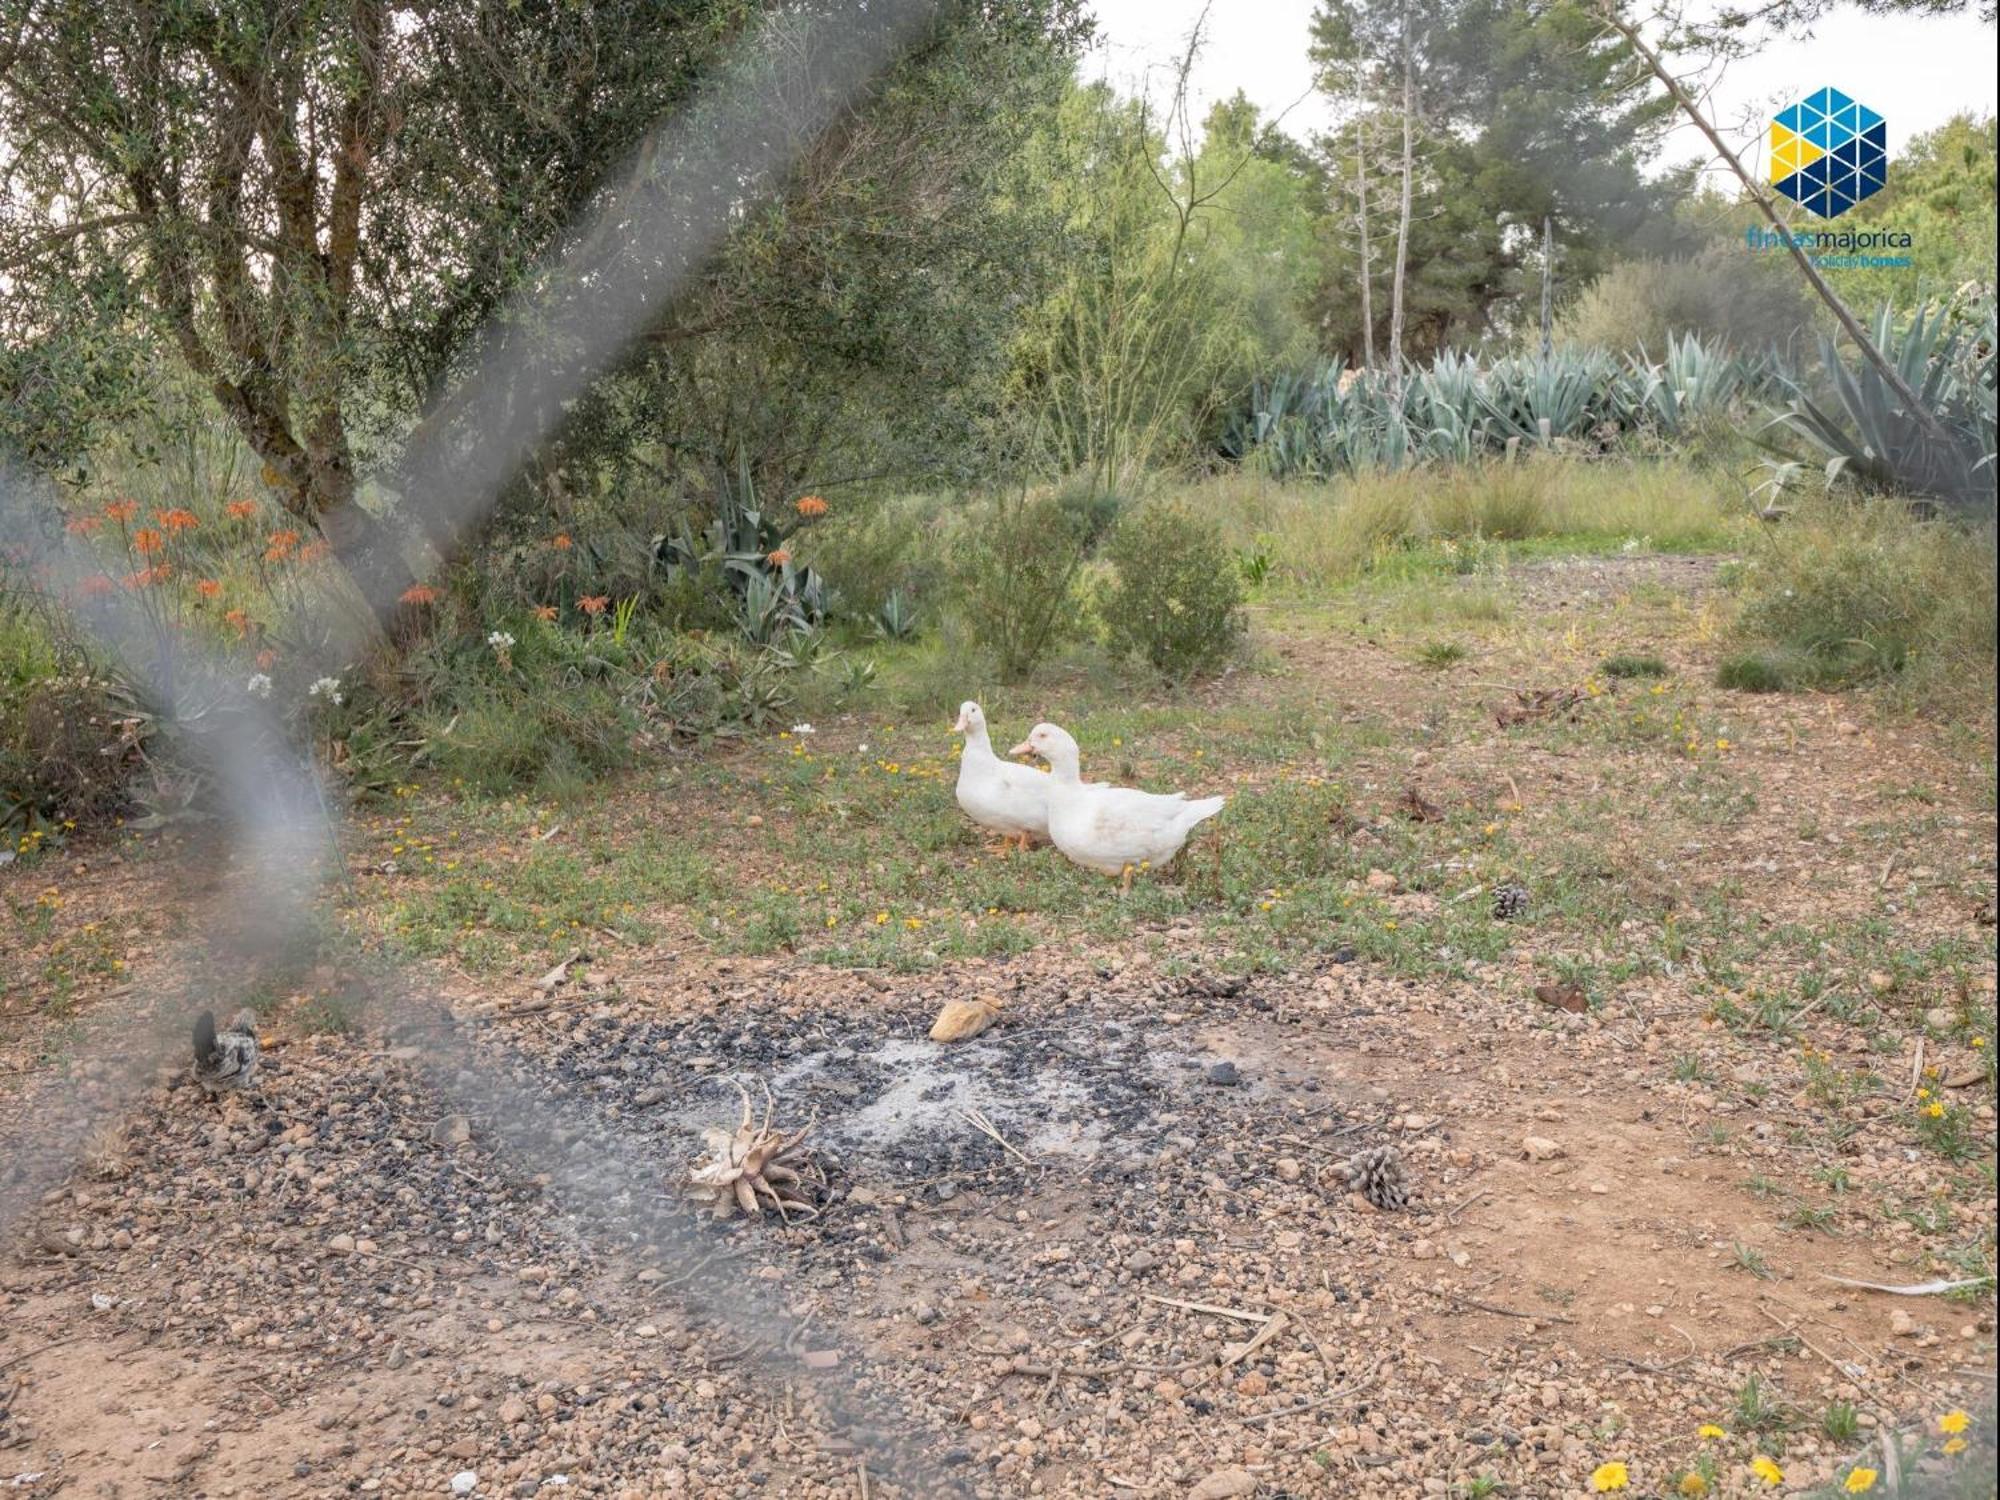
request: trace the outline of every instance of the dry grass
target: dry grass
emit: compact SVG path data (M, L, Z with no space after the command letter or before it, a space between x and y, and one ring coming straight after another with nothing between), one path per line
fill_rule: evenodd
M1247 473L1219 477L1188 489L1188 500L1216 515L1232 545L1245 554L1261 552L1271 559L1273 577L1300 589L1329 586L1369 570L1391 552L1438 541L1535 542L1562 536L1569 547L1618 546L1629 541L1653 551L1739 546L1750 528L1748 504L1734 477L1687 465L1531 460L1361 475L1332 484L1281 484Z

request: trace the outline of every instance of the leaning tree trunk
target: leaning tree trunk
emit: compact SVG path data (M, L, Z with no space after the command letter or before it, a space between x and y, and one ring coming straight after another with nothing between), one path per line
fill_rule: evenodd
M1365 133L1361 119L1357 116L1355 125L1357 218L1360 276L1360 305L1363 334L1364 367L1371 376L1376 368L1376 355L1372 303L1372 262L1367 194Z
M1911 387L1806 254L1794 241L1765 186L1750 174L1676 76L1667 67L1660 53L1645 41L1636 24L1625 18L1616 0L1599 0L1599 9L1607 24L1620 33L1735 175L1764 217L1776 229L1801 273L1844 330L1932 440L1949 446L1953 441L1950 433Z
M1413 61L1406 4L1404 8L1403 38L1402 139L1400 201L1393 277L1389 359L1393 381L1400 387L1403 365L1408 245L1412 218L1414 148L1413 131Z

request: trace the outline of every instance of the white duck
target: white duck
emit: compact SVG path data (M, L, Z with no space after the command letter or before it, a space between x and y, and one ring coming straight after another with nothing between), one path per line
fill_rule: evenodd
M983 713L977 702L963 702L954 729L965 737L956 789L957 803L972 821L1000 837L1002 847L1011 840L1025 851L1033 840L1049 838L1048 803L1050 776L1031 766L1003 760L994 753Z
M1043 722L1012 753L1033 752L1051 765L1047 798L1049 836L1069 860L1104 874L1120 877L1127 890L1135 870L1164 866L1176 856L1196 826L1222 809L1227 798L1219 796L1190 801L1182 794L1156 794L1137 789L1082 782L1077 742L1064 729Z

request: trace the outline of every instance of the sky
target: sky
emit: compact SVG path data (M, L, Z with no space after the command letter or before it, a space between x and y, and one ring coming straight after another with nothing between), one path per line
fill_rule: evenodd
M1886 18L1836 11L1811 36L1773 41L1759 56L1735 64L1712 84L1715 117L1726 138L1760 164L1770 114L1825 85L1839 89L1887 117L1892 158L1908 139L1965 110L1988 115L1996 110L1995 34L1970 14L1943 18ZM1285 127L1295 135L1309 135L1331 122L1326 102L1313 93L1307 49L1312 0L1215 0L1208 43L1193 78L1203 104L1242 89L1267 116L1289 109ZM1136 93L1152 68L1155 88L1164 93L1166 72L1203 7L1203 0L1092 0L1100 38L1086 70ZM1713 157L1693 128L1682 126L1668 137L1661 164Z

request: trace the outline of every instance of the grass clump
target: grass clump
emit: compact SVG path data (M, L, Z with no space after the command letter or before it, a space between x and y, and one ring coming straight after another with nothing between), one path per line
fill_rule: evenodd
M1776 529L1739 577L1742 605L1735 632L1743 653L1727 661L1722 685L1766 692L1784 687L1837 688L1872 682L1896 683L1919 701L1980 691L1990 698L1996 643L1996 579L1991 530L1917 516L1903 503L1886 500L1837 502L1829 500L1801 507L1792 519Z
M1650 654L1621 654L1605 658L1600 664L1599 671L1607 677L1626 679L1658 679L1668 675L1667 665L1660 657Z
M1716 684L1724 689L1753 693L1773 693L1791 691L1810 684L1813 674L1810 664L1787 652L1765 649L1752 649L1730 653L1717 664Z

